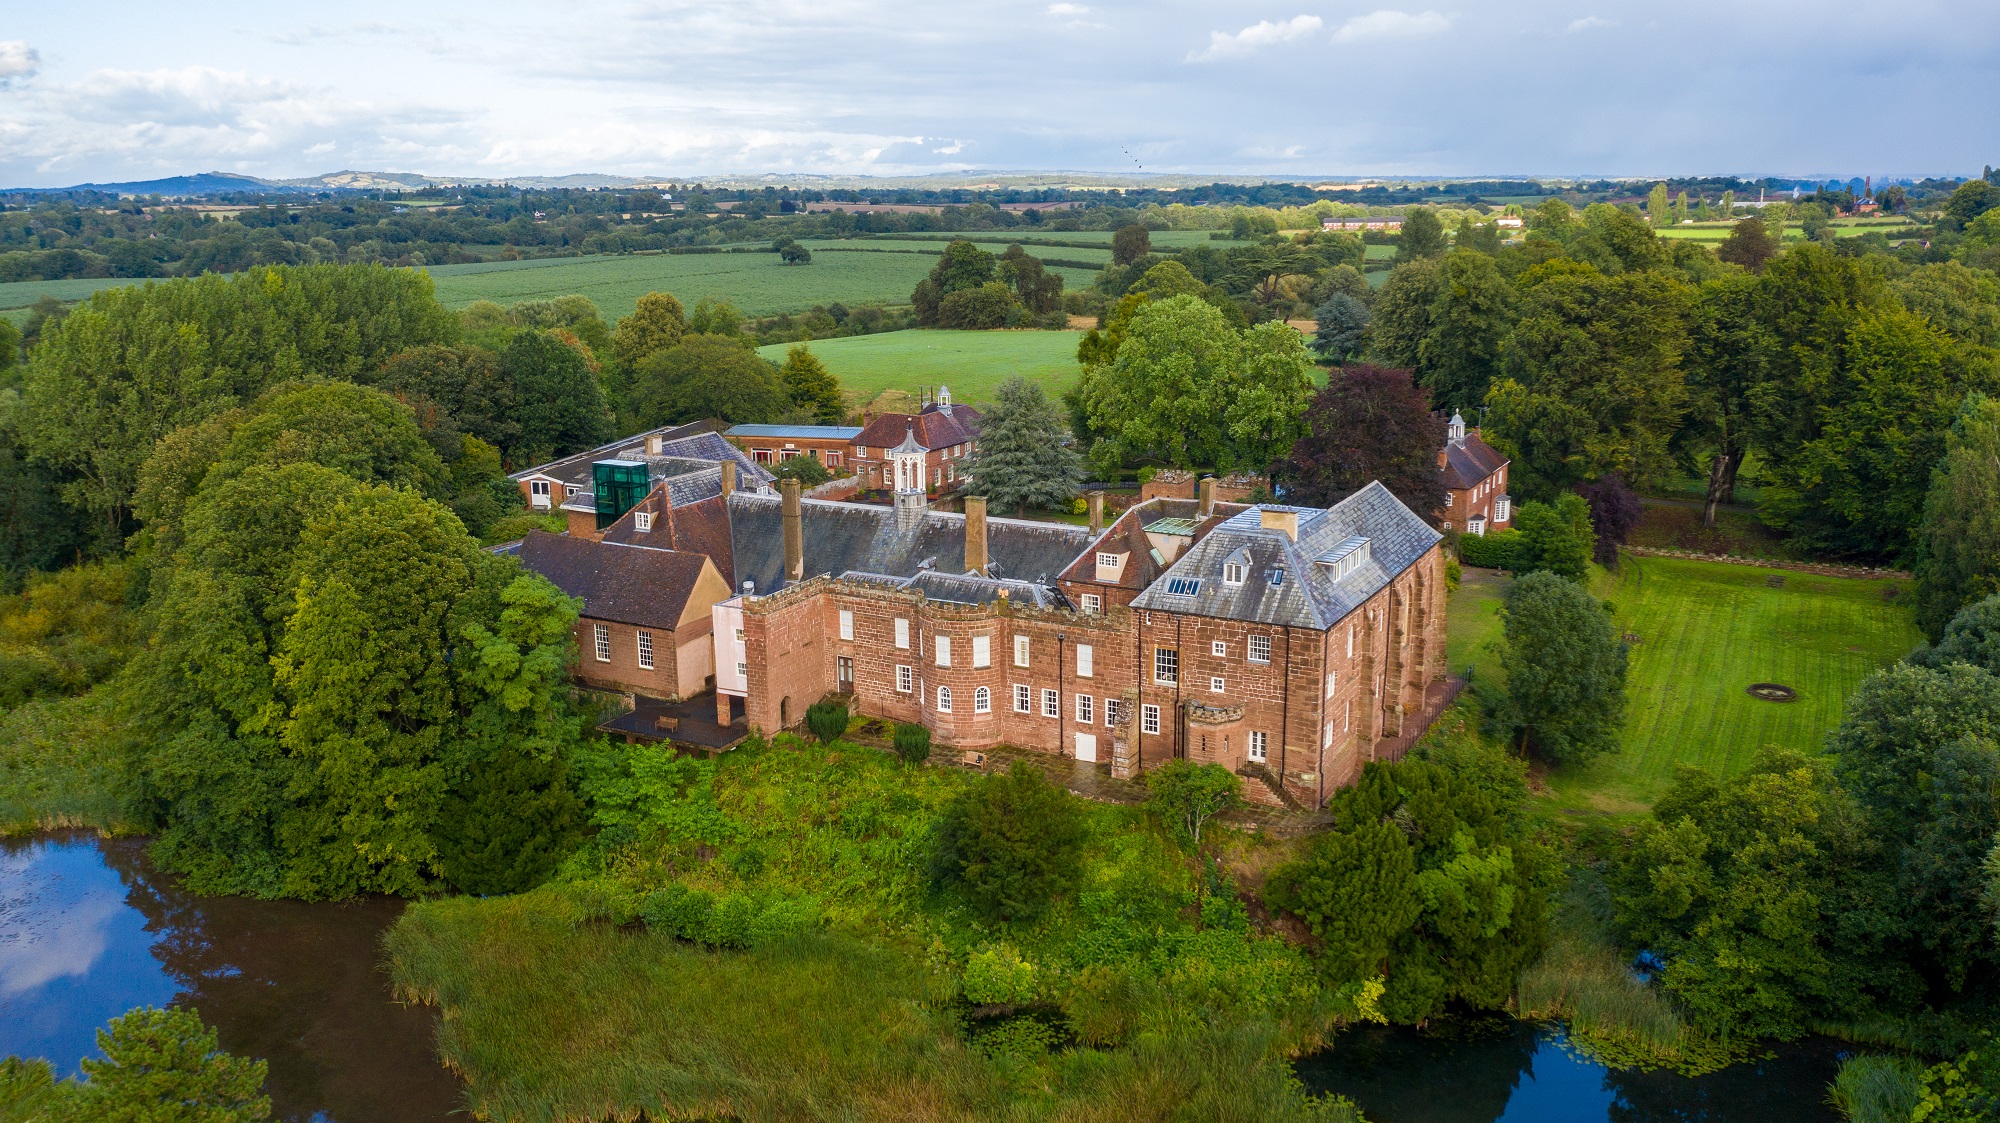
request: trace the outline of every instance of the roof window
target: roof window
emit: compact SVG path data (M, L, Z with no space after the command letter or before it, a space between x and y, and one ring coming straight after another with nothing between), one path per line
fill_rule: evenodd
M1168 579L1165 595L1183 597L1192 597L1198 594L1202 582L1197 578L1176 577Z

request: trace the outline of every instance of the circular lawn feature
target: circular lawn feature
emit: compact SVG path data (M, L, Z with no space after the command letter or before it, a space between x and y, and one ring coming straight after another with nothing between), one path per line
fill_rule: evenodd
M1787 703L1797 701L1797 692L1792 688L1781 684L1771 683L1754 683L1746 688L1746 692L1759 699L1772 702Z

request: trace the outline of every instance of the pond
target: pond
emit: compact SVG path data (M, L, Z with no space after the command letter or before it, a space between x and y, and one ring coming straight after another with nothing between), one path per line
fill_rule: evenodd
M1789 1123L1836 1123L1839 1117L1826 1102L1827 1087L1835 1075L1844 1045L1824 1038L1772 1047L1773 1056L1692 1078L1672 1073L1610 1070L1565 1048L1560 1029L1508 1019L1423 1033L1404 1027L1372 1026L1344 1031L1327 1049L1299 1060L1296 1073L1310 1091L1342 1093L1356 1102L1371 1123Z
M178 1004L196 1009L231 1053L267 1060L274 1118L299 1123L420 1123L445 1120L460 1103L460 1085L435 1059L436 1012L394 1003L381 962L380 937L404 907L400 901L377 898L329 904L193 896L147 864L141 841L72 834L0 841L0 1054L47 1058L64 1075L76 1073L80 1058L98 1055L93 1031L134 1006Z

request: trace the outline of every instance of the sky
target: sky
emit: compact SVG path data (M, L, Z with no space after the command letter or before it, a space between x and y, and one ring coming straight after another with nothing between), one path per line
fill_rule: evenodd
M1965 175L2000 158L2000 5L1987 0L1659 5L1587 0L1283 3L766 0L349 2L333 5L68 0L0 9L0 186L57 186L222 170L282 179L346 169L489 177L587 172L672 177L722 173L916 174L979 169L1263 175Z

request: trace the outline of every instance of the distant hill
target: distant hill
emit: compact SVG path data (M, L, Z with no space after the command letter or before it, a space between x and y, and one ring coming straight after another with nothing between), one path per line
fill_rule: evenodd
M8 190L33 193L57 193L91 191L124 195L205 196L239 192L288 193L312 190L301 186L295 187L253 177L219 172L211 172L151 180L110 183L89 183L57 188L21 188Z

